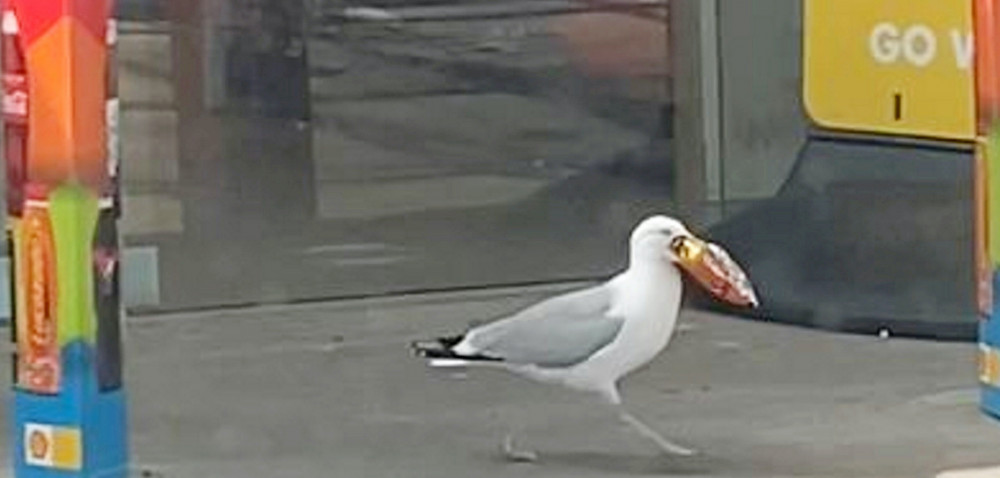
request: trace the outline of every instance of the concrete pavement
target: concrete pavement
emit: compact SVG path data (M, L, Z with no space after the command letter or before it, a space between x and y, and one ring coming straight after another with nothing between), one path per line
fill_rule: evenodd
M702 476L707 477L932 477L942 470L1000 464L1000 425L982 417L977 410L974 346L842 335L743 321L690 311L683 314L684 330L656 363L625 381L623 394L633 411L671 438L705 451L704 456L684 459L658 456L652 448L618 424L610 413L586 399L489 370L458 374L429 370L408 354L409 340L462 329L472 320L493 318L563 288L555 287L495 290L179 315L132 317L128 335L127 378L130 389L134 454L137 464L161 471L167 477L530 477ZM495 450L508 421L526 425L525 444L541 452L541 462L530 466L502 463ZM9 452L3 437L0 454Z

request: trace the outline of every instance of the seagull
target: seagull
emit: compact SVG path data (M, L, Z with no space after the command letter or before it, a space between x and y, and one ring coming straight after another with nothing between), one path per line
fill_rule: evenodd
M603 283L546 299L514 314L471 329L461 334L412 343L417 356L426 359L431 367L497 367L538 382L558 385L596 397L614 409L622 421L669 455L690 456L698 452L667 439L625 409L618 388L619 380L649 363L668 345L676 328L681 304L684 272L722 301L735 305L757 307L758 301L749 280L721 246L703 241L690 232L679 220L662 215L654 215L643 220L630 232L628 268ZM515 449L513 434L506 434L501 449L505 457L513 461L536 461L538 456L534 451Z

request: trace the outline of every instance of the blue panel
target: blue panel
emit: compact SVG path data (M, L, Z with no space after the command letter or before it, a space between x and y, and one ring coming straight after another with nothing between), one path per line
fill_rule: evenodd
M1000 389L994 387L984 386L982 392L982 408L985 413L999 420L1000 420Z
M988 320L982 321L980 328L980 342L995 348L1000 348L1000 274L995 271L993 281L993 292L995 299L993 305L993 310ZM983 384L982 391L982 407L983 411L992 416L1000 418L1000 389L992 387Z
M989 319L984 321L980 328L980 342L988 344L996 347L1000 347L1000 274L994 273L994 279L993 294L995 298L991 315Z
M103 393L98 392L92 348L80 340L64 347L62 361L64 372L60 395L43 396L16 390L14 396L14 416L11 441L13 445L12 452L16 478L94 477L109 478L126 478L128 474L128 455L126 403L124 389ZM31 422L80 429L82 433L84 461L82 470L78 472L68 472L29 466L25 463L23 436L25 424Z
M979 342L987 344L995 347L1000 346L1000 272L995 270L993 276L993 294L994 298L992 311L989 320L981 321L979 337Z

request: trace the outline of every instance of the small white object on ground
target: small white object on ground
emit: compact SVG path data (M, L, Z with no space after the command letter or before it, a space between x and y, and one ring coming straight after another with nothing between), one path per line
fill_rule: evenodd
M712 343L718 348L724 350L729 350L734 351L739 350L745 348L741 343L734 341L716 341Z
M983 468L975 469L957 470L945 471L938 474L936 478L1000 478L1000 467L993 467L991 468Z
M345 17L355 19L373 21L392 21L399 20L399 16L396 14L387 10L375 7L349 7L344 9L343 13Z

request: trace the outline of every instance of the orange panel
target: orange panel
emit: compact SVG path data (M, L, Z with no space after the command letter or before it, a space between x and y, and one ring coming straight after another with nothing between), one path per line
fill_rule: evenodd
M999 38L997 28L1000 23L1000 11L992 0L975 0L975 35L976 67L977 113L978 121L977 127L979 135L985 135L989 133L990 126L1000 115L1000 65L998 61L996 43Z
M106 149L105 108L106 85L105 68L107 59L104 39L98 39L79 22L69 17L63 17L27 48L26 56L30 80L30 93L29 128L33 133L29 138L27 174L28 181L52 184L75 181L93 188L102 188L108 176L104 165Z

